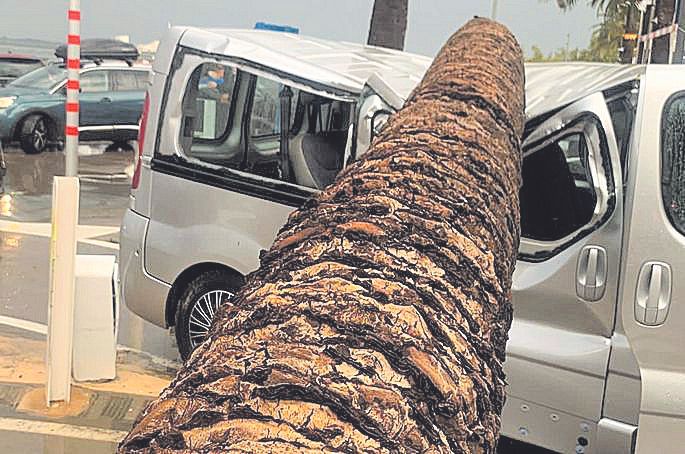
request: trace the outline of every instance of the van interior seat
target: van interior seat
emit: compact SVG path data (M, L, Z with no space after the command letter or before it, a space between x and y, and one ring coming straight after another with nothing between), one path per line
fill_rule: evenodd
M321 189L331 184L342 167L347 134L347 130L315 133L302 133L295 136L290 142L289 151L291 164L296 183L300 185Z
M288 154L293 177L296 184L317 189L322 189L332 183L338 172L342 169L347 136L347 128L342 125L330 124L327 120L322 118L321 104L330 104L332 102L314 94L301 91L298 96L297 105L291 131L294 135L289 140Z

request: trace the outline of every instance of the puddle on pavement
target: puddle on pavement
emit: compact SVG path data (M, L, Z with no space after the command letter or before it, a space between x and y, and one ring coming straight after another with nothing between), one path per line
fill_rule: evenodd
M6 152L7 173L3 180L0 196L0 218L10 219L22 222L49 222L51 217L52 191L52 183L54 175L64 175L65 157L63 152L45 152L35 155L28 155L17 149ZM122 151L102 152L103 145L86 154L80 153L79 159L80 199L80 213L79 222L84 224L118 225L128 205L128 198L135 157L133 151Z
M117 443L63 437L52 435L35 434L29 433L0 430L0 452L4 453L27 454L110 454L116 451Z
M7 173L4 184L6 193L11 194L36 195L51 194L52 180L54 175L64 175L65 169L65 158L63 152L45 152L34 155L28 155L18 150L11 152L6 152L5 159L7 166ZM85 179L111 181L121 180L126 183L132 173L134 154L130 151L116 151L103 153L104 145L96 147L87 147L88 152L80 151L79 156L79 174L83 175Z

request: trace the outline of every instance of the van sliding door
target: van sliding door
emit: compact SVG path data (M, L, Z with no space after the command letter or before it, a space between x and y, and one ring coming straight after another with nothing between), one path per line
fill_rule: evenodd
M521 190L521 243L513 283L514 319L507 347L506 373L508 384L502 431L504 435L561 452L573 452L581 439L586 453L593 452L597 424L602 416L602 405L616 306L622 223L622 192L620 160L609 112L603 94L597 93L568 106L542 123L525 138Z

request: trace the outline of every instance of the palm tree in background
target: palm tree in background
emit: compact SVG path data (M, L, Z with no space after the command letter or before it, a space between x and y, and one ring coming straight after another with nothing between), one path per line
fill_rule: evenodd
M586 0L586 2L599 11L603 12L605 17L616 17L617 14L625 14L626 32L636 32L631 29L636 18L629 15L634 12L636 1L626 0ZM672 24L675 10L675 6L676 0L656 0L655 5L655 23L652 30L657 30ZM669 35L665 35L654 40L652 47L650 63L668 63L669 59L670 43L670 39ZM559 7L563 9L569 9L579 2L579 0L556 0ZM632 45L624 40L622 48Z
M384 47L400 50L403 50L407 25L408 7L408 0L375 0L372 12L367 44Z

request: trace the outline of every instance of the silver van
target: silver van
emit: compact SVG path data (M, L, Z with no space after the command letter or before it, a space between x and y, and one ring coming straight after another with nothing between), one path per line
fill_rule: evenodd
M685 75L679 67L584 64L532 64L527 67L527 126L524 139L523 186L521 190L522 239L513 288L515 315L507 348L508 397L504 411L502 433L508 437L559 452L592 453L679 452L685 424L685 281L677 278L685 272ZM183 358L204 339L217 307L240 286L244 276L257 267L260 250L267 249L290 212L334 179L336 172L364 152L389 115L400 107L431 61L408 53L277 32L174 27L166 35L155 58L153 80L141 122L140 155L133 179L130 206L122 222L120 251L121 293L129 309L158 326L173 327Z

